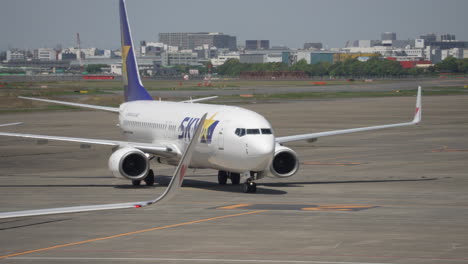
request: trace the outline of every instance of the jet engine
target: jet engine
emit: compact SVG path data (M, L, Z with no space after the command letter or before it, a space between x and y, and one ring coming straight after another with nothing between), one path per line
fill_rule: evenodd
M298 170L299 166L299 160L297 154L290 148L279 145L277 145L275 149L275 154L271 163L270 168L271 173L276 177L280 178L284 178L293 176Z
M110 156L108 164L109 168L113 174L117 178L123 178L133 180L143 180L147 176L149 169L149 160L146 154L139 150L134 148L126 147L127 148L122 148L116 151Z

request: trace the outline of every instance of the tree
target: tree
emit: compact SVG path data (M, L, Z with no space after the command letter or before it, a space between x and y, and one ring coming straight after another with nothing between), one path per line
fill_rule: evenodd
M440 72L458 72L459 69L458 60L452 56L449 56L440 62L435 65L435 69Z
M459 59L458 62L458 72L464 73L468 73L468 58L463 58L465 59Z

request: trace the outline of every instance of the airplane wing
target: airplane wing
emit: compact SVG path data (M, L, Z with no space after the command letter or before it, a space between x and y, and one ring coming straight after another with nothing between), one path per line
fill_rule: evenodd
M12 123L0 124L0 127L12 126L19 125L23 124L23 122L14 122L16 123Z
M358 128L339 130L322 132L305 134L289 136L281 137L276 138L276 142L282 144L280 143L285 143L294 141L315 139L320 137L336 135L365 131L375 130L387 128L405 126L414 125L418 124L421 120L421 114L422 110L421 101L421 88L419 85L418 89L416 103L416 109L414 117L412 121L410 122L391 124L375 126Z
M203 125L199 125L196 130L194 136L191 140L178 165L175 171L171 181L163 194L151 200L135 202L106 204L98 205L80 206L57 208L44 209L20 211L8 212L0 213L0 219L19 217L44 215L59 214L83 212L130 208L139 208L153 204L167 201L175 195L175 194L180 188L183 182L186 171L191 161L191 158L196 145L199 140ZM204 124L207 114L205 113L200 120L200 124Z
M158 145L145 143L133 142L113 140L103 140L99 139L79 138L71 137L53 136L33 134L10 133L4 132L0 132L0 136L20 137L25 138L37 139L48 140L60 141L90 144L124 147L125 146L133 147L139 149L144 152L156 155L165 154L172 154L177 155L178 153L173 149L169 146Z
M206 97L194 99L186 100L187 101L182 101L180 102L187 103L191 103L205 101L213 99L218 98L218 96L212 96L210 97Z
M54 100L44 99L39 98L27 97L19 96L18 98L30 100L45 102L49 103L53 103L71 106L86 108L94 109L98 110L102 110L112 112L119 112L119 108L110 107L93 105L76 103L69 102L63 101Z

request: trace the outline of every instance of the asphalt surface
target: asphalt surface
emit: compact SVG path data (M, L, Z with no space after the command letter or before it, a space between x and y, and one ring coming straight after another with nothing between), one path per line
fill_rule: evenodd
M313 143L299 142L289 144L300 156L302 165L299 173L288 179L269 178L258 182L257 194L243 194L238 186L218 186L215 170L190 172L180 193L168 203L145 208L0 220L0 263L307 263L468 263L468 179L466 162L468 158L468 96L423 96L423 123L415 126L322 138ZM46 145L37 144L35 140L0 138L0 211L7 211L146 200L162 193L174 168L154 164L161 186L134 188L126 181L115 179L107 169L107 161L111 152L107 147L80 148L79 144L50 142ZM408 121L412 119L415 97L393 98L345 99L257 104L245 106L267 116L279 136ZM117 116L111 113L83 111L1 114L0 123L19 121L25 122L23 126L2 128L2 131L110 139L121 138L116 123Z

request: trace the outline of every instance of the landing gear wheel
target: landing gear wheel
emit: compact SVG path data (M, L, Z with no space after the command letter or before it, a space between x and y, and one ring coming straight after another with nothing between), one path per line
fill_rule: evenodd
M135 186L140 186L141 182L141 180L132 180L132 185Z
M228 176L226 171L218 171L218 183L221 185L225 185L227 182Z
M256 193L256 183L251 181L248 181L243 184L243 192L246 193Z
M231 173L230 175L231 183L234 185L239 185L240 183L240 174L238 173Z
M155 182L155 178L153 170L149 170L148 174L144 180L147 186L153 186Z

